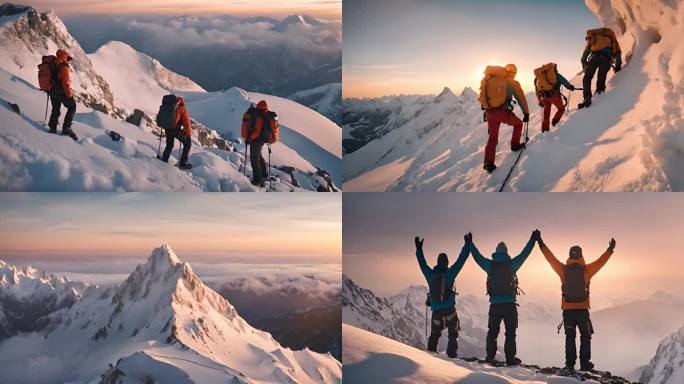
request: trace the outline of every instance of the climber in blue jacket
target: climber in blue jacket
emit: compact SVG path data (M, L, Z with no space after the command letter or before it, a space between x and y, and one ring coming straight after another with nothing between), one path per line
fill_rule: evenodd
M504 242L499 242L491 259L485 258L479 251L472 241L472 235L468 244L475 261L487 274L487 292L490 304L488 326L488 332L486 342L486 361L490 363L494 362L497 349L497 340L500 330L500 324L503 319L505 330L505 339L504 349L507 365L518 365L522 362L516 355L516 332L518 320L516 297L518 293L518 283L516 274L530 254L538 237L536 229L520 254L512 258L508 253L508 248Z
M421 270L429 286L429 292L426 304L432 308L431 327L431 333L428 339L427 347L428 351L436 352L439 339L444 328L448 329L448 336L447 355L452 358L457 358L459 321L456 309L456 293L453 286L457 276L463 267L469 255L469 247L467 241L462 248L460 254L456 261L450 266L447 253L439 253L437 260L437 264L434 268L430 268L427 263L422 249L424 240L415 236L416 257ZM469 239L469 233L465 238Z

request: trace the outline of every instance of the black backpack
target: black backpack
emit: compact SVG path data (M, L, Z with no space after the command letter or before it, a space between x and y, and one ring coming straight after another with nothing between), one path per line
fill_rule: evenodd
M178 128L176 122L177 111L178 101L176 95L165 95L162 100L162 104L161 104L156 118L156 122L158 126L166 130L177 130Z
M456 294L452 287L447 287L446 276L446 271L433 271L430 279L429 286L429 292L427 296L426 305L429 306L433 303L442 303L452 294Z
M572 264L564 266L564 282L561 287L563 296L566 302L571 303L580 303L589 299L589 286L585 279L585 267L580 264Z
M519 290L517 276L513 270L510 261L502 262L492 261L491 268L487 278L487 294L491 296L493 295L500 296L510 296L517 295Z

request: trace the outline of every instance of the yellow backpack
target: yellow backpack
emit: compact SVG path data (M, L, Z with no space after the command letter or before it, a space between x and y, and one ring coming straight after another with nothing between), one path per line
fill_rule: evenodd
M508 75L508 73L504 67L496 66L487 66L485 70L483 79L481 81L479 100L482 106L486 108L497 108L503 105L507 101L508 93L508 83L506 79Z
M596 29L587 30L586 37L590 51L594 53L602 50L607 48L611 48L611 55L613 56L617 55L618 47L617 39L613 31L609 28L598 28Z
M556 87L557 81L557 73L556 64L552 63L548 63L534 70L535 80L535 85L538 91L542 91L546 92L551 91Z

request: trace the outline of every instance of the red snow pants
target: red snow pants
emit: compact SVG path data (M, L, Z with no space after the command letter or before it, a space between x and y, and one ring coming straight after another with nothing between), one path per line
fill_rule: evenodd
M486 112L486 117L488 124L488 130L489 138L485 148L485 155L484 164L495 162L496 149L498 142L499 130L502 123L513 126L513 131L511 143L511 147L520 145L520 141L523 127L523 122L511 111L500 109L488 109Z
M542 99L543 109L542 132L550 131L550 122L549 120L551 112L551 106L554 105L557 109L557 110L553 118L553 122L559 122L565 111L565 110L562 98L560 92L556 91L552 96L546 97Z

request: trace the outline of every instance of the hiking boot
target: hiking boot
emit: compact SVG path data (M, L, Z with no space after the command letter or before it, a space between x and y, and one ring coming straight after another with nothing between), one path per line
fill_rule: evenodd
M565 366L560 370L559 374L563 376L569 376L574 374L575 372L575 371L574 367L570 366Z
M522 144L512 144L511 146L511 150L514 152L516 152L522 149L526 148L526 144L524 143L520 143Z
M560 120L552 120L552 126L554 127L558 124ZM547 130L548 132L548 129Z
M193 165L186 161L179 164L179 168L181 169L188 170L192 169Z
M604 93L604 90L596 90L596 91L595 95L599 95Z
M581 102L579 106L578 104L578 108L586 108L591 106L592 102L592 100L590 99L585 99L582 104Z
M74 131L69 128L63 128L61 134L63 136L68 136L70 137L75 141L79 140Z
M580 371L585 371L589 372L593 370L594 366L595 365L591 362L586 362L588 363L582 364L580 366Z
M507 358L506 365L509 366L516 366L521 364L521 360L519 358L515 357L513 359L509 360Z
M495 362L495 358L493 357L487 356L484 361L487 364L494 364Z
M491 174L497 167L496 166L494 163L485 163L483 167L487 172Z
M57 130L56 126L52 127L49 127L49 133L54 134L58 133L57 132Z

